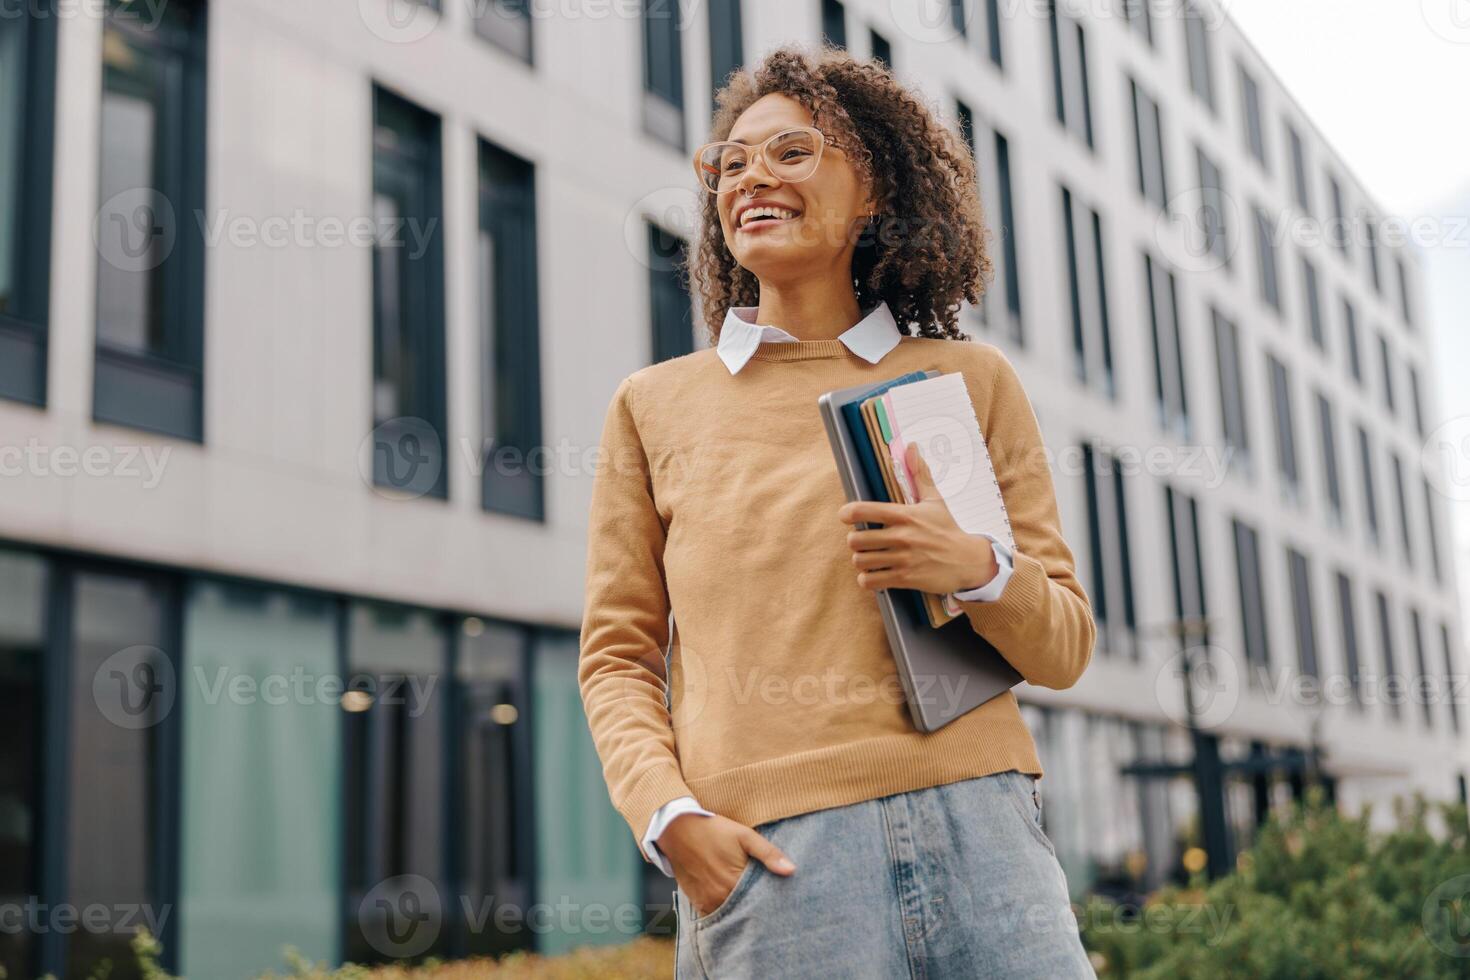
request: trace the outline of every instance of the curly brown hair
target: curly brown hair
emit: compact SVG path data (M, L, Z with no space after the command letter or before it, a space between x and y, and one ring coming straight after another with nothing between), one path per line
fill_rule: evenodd
M968 340L956 325L962 299L976 305L993 277L973 158L962 137L942 123L923 97L904 87L882 63L855 60L847 51L824 42L814 47L792 43L771 50L756 67L733 72L717 96L709 140L726 139L739 116L760 97L778 92L796 100L813 112L814 125L840 145L883 202L877 217L864 231L853 254L852 272L859 310L885 300L903 331L914 325L919 336ZM739 265L726 245L714 195L704 194L696 252L687 263L691 281L700 287L705 325L711 344L715 344L728 306L758 306L759 280Z

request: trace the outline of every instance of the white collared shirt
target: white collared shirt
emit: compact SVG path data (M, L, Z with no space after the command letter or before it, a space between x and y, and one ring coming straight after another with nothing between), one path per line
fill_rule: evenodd
M730 307L724 319L716 351L733 376L739 373L761 342L798 342L798 338L779 327L754 323L758 307ZM886 301L879 301L859 322L836 338L856 355L875 365L900 342L902 335ZM640 843L644 853L666 876L673 877L672 867L655 842L675 817L690 813L713 816L712 812L700 807L693 796L682 796L669 801L656 810ZM987 534L993 546L999 571L988 583L975 589L952 594L958 599L968 601L994 601L1000 597L1013 571L1013 559L1007 546Z

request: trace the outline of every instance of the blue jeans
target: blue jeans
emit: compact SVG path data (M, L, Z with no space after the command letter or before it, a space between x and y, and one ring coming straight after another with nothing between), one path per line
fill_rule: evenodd
M676 891L676 980L795 977L882 978L1090 978L1095 976L1080 940L1064 874L1041 824L1041 804L1034 777L1013 770L771 821L755 828L792 858L798 868L792 876L775 875L751 858L726 900L706 915L697 914L682 890Z

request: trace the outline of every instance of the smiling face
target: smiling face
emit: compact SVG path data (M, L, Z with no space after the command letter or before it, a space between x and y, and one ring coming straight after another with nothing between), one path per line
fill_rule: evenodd
M844 276L850 268L855 239L875 204L865 180L843 151L829 143L823 149L818 166L808 178L786 184L772 173L763 155L746 167L731 191L717 195L717 206L726 244L737 262L761 280L839 268ZM789 127L814 126L813 114L796 99L774 92L755 101L737 118L728 138L754 146ZM767 208L744 209L752 202Z

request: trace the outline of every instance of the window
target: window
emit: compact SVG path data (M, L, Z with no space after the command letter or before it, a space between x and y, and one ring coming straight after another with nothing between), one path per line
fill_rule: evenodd
M1324 485L1330 515L1335 523L1341 521L1343 511L1338 458L1335 436L1335 426L1331 404L1324 393L1317 391L1316 396L1318 425L1323 467Z
M1131 76L1128 80L1133 116L1137 186L1140 193L1161 211L1168 211L1168 194L1163 143L1161 114L1158 104L1143 91Z
M1210 42L1210 28L1205 19L1205 15L1198 4L1187 0L1182 12L1182 18L1184 23L1189 75L1191 89L1213 112L1216 108L1213 79L1213 69Z
M1385 406L1391 416L1395 411L1395 396L1393 378L1392 354L1387 336L1381 332L1378 335L1383 397Z
M1398 454L1390 450L1388 454L1395 493L1400 534L1400 540L1405 560L1410 567L1414 566L1415 559L1412 536L1412 526L1402 464Z
M1227 200L1221 171L1200 146L1196 146L1196 159L1199 183L1201 189L1200 214L1201 231L1205 251L1215 257L1222 266L1229 266L1231 252L1228 235Z
M1453 650L1448 623L1441 623L1440 632L1446 685L1448 690L1453 691L1460 673ZM1449 714L1452 731L1458 734L1460 730L1459 705L1456 696L1450 696L1445 699Z
M43 744L46 708L46 598L49 571L41 558L0 549L0 620L0 675L6 679L0 686L0 806L7 815L5 828L0 831L0 903L17 910L26 896L42 894L43 857L42 828L45 821L43 779L48 760ZM8 977L39 976L38 950L40 937L17 924L0 931L0 966Z
M1250 445L1244 393L1243 362L1240 355L1238 327L1212 307L1211 312L1216 355L1223 439L1233 458L1239 457L1248 474Z
M1086 37L1083 25L1058 10L1055 0L1047 0L1052 67L1052 82L1056 120L1067 129L1085 141L1089 148L1095 148L1093 122L1087 66Z
M1347 295L1343 295L1341 301L1345 341L1348 355L1349 367L1352 378L1361 385L1364 380L1358 337L1356 311Z
M1127 506L1123 468L1107 450L1084 442L1082 447L1088 511L1091 582L1088 593L1092 601L1103 649L1112 652L1127 651L1131 656L1138 657L1136 609L1129 542Z
M1366 247L1366 253L1371 283L1376 293L1382 294L1382 285L1377 240L1376 221L1372 216L1364 214L1362 218Z
M1412 303L1410 293L1409 274L1403 258L1396 256L1395 261L1399 290L1400 311L1405 325L1412 329L1414 324L1412 313Z
M1301 258L1301 266L1303 289L1306 305L1306 312L1310 336L1315 346L1324 351L1326 347L1326 337L1323 320L1323 314L1317 268L1304 254Z
M685 264L686 245L682 239L653 224L649 224L650 283L653 345L652 356L654 363L693 352L692 301L681 272Z
M1387 596L1381 591L1375 591L1375 601L1384 677L1382 687L1385 692L1384 700L1391 718L1397 721L1401 716L1401 704L1402 678L1397 676L1396 661L1392 632L1392 624Z
M988 40L989 56L992 63L998 68L1004 68L1001 13L1000 15L1000 0L985 0L986 5Z
M1300 135L1294 126L1287 122L1286 126L1292 170L1292 186L1295 203L1307 214L1312 214L1310 188L1308 180L1304 146Z
M1178 302L1175 276L1145 251L1142 256L1145 292L1147 297L1153 346L1153 361L1157 412L1160 426L1187 440L1190 434L1187 392L1181 334L1178 319Z
M528 64L533 64L531 0L480 0L470 6L475 20L475 29L477 34Z
M66 818L47 823L65 839L64 901L84 907L104 901L110 908L168 909L177 880L176 826L179 791L176 757L182 712L172 710L176 688L165 679L179 677L176 659L165 652L179 649L173 620L178 604L171 584L161 579L78 569L62 582L71 604L70 639L62 639L69 677L66 784ZM126 929L77 929L64 937L64 967L50 967L63 976L93 976L105 958L114 962L113 976L138 977ZM109 698L98 700L93 678L103 679Z
M539 466L530 465L542 439L535 176L532 164L500 148L481 141L479 148L479 249L482 452L482 507L537 520L544 520L544 480Z
M1431 681L1420 613L1417 609L1409 607L1410 630L1415 647L1416 668L1418 675L1409 686L1411 694L1421 707L1423 724L1427 728L1433 728L1432 704L1434 690L1430 687Z
M1286 366L1273 355L1266 354L1271 387L1272 407L1275 423L1278 472L1282 479L1284 489L1289 499L1296 501L1299 491L1299 473L1289 376Z
M998 286L1003 293L1004 312L998 311L990 289L981 295L980 314L987 325L995 325L997 316L1002 316L1007 336L1020 347L1025 341L1022 320L1014 205L1011 181L1009 141L999 132L982 132L975 122L972 110L962 102L958 102L957 113L962 131L975 158L985 218L990 227L991 241L1000 245L1000 254L991 256L995 266L992 289Z
M740 69L744 62L741 0L711 0L708 17L712 87L712 106L714 93L722 88L731 74Z
M1363 496L1366 522L1372 538L1376 544L1379 537L1378 511L1371 452L1368 433L1362 425L1356 427L1359 456L1359 465L1363 488Z
M840 0L822 0L821 12L822 16L822 31L824 39L835 46L845 48L847 43L845 23L845 13L844 8Z
M531 868L536 836L532 821L533 782L531 765L530 638L524 628L466 618L456 631L454 746L457 776L453 796L456 820L453 840L458 858L453 867L458 880L455 890L466 910L490 908L490 904L529 907L533 897ZM470 913L460 917L458 908L450 910L463 932L463 952L478 956L500 955L531 942L524 930L505 930L474 924Z
M1138 32L1149 45L1154 45L1154 28L1151 7L1152 0L1122 0L1126 18L1131 28Z
M1262 674L1270 669L1269 634L1260 561L1259 539L1256 530L1238 519L1232 519L1232 526L1237 572L1237 586L1240 603L1241 627L1250 680L1254 682L1263 680Z
M447 895L446 799L448 795L446 673L450 639L436 616L426 611L355 601L346 614L348 691L343 697L344 821L343 959L360 963L381 961L385 954L371 940L372 917L358 914L370 891L403 909L434 896L386 892L396 886L413 887L421 878L432 884L440 895ZM441 935L425 953L442 952L446 937Z
M42 406L46 400L46 357L49 310L51 214L57 16L28 16L19 8L21 15L0 15L0 396Z
M685 146L682 45L683 32L680 27L680 6L678 0L642 0L643 54L643 124L645 132L682 151Z
M1415 429L1416 433L1422 438L1426 436L1425 410L1419 373L1416 365L1410 364L1407 367L1409 381L1410 397Z
M1099 380L1111 398L1115 393L1102 244L1101 218L1097 213L1074 199L1069 189L1062 185L1061 196L1068 269L1075 372L1081 381Z
M870 47L872 60L880 63L889 68L893 65L891 44L886 38L875 30L870 30Z
M1328 178L1329 198L1331 213L1331 224L1327 233L1328 240L1333 243L1340 253L1345 256L1348 248L1348 229L1343 194L1340 184L1334 176L1329 173Z
M1164 488L1165 517L1169 522L1169 540L1175 615L1178 620L1202 620L1207 614L1205 583L1200 545L1198 504L1196 499L1166 484ZM1189 643L1207 645L1210 641L1206 631L1191 633Z
M965 0L949 0L949 5L951 17L951 25L960 37L966 37L968 33L968 18L965 6Z
M1264 302L1277 311L1281 309L1276 252L1270 220L1265 211L1259 206L1254 206L1259 294Z
M1242 64L1237 64L1240 83L1245 131L1245 142L1247 150L1264 168L1269 169L1262 118L1260 91L1255 79Z
M1287 553L1294 614L1294 628L1298 653L1298 664L1302 676L1318 677L1318 663L1316 631L1311 592L1309 566L1306 557L1295 549L1288 548Z
M375 89L373 167L374 218L379 232L373 251L373 469L375 485L411 496L447 497L444 308L439 118L382 89Z
M1012 336L1018 345L1024 343L1024 329L1021 317L1022 305L1019 271L1019 254L1016 238L1018 227L1015 217L1009 142L998 130L995 134L995 152L996 198L999 204L1000 231L1002 248L1002 280L1004 284L1007 309L1011 316Z
M1345 574L1339 571L1336 575L1338 608L1345 669L1354 706L1361 711L1362 705L1359 644L1355 607L1351 581Z
M195 441L203 440L204 239L196 214L202 213L205 197L205 9L202 4L168 3L157 23L147 23L118 0L109 0L104 28L100 140L96 349L93 413L96 419Z
M1443 572L1438 530L1438 522L1436 514L1436 497L1428 480L1421 475L1421 485L1430 553L1432 574L1437 583L1443 583Z

